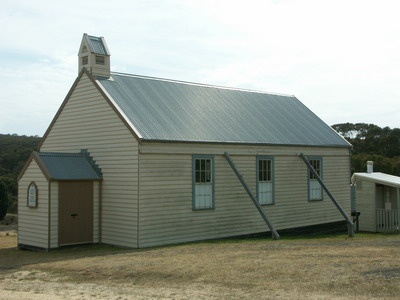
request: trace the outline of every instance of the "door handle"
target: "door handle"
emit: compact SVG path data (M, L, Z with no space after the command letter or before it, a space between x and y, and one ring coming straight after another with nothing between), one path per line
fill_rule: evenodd
M77 218L78 214L74 213L70 215L72 216L70 217L72 217L74 220L76 216Z

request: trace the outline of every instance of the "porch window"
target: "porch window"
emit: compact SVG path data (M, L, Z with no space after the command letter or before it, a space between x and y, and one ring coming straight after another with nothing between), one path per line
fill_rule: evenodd
M322 187L316 178L316 177L309 169L308 182L308 189L309 201L323 200L323 193ZM320 157L317 158L313 157L315 158L310 158L309 161L311 165L314 169L320 178L322 179L322 158Z
M214 209L214 160L213 156L193 156L193 173L192 177L193 187L193 196L192 205L194 210L210 209Z
M27 206L33 208L37 207L38 203L38 189L36 184L34 183L36 182L31 182L28 188L27 197Z
M264 205L270 204L274 204L274 179L273 162L274 162L272 157L258 157L257 160L257 197L259 204Z

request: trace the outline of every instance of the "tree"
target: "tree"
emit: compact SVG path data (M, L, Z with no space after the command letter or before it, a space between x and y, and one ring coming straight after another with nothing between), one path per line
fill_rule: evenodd
M32 152L37 148L40 138L38 137L19 136L15 134L0 134L0 181L3 181L6 187L10 197L8 211L13 213L17 213L17 177Z
M2 220L5 216L7 213L8 208L10 200L8 199L10 199L7 188L4 182L2 181L0 181L0 220Z
M374 171L400 176L400 129L386 127L382 128L374 124L360 123L344 123L332 125L332 128L342 135L347 140L353 145L351 162L352 164L352 172L365 172L366 168L366 162L369 160L374 161Z
M392 158L400 155L400 129L398 128L391 129L390 127L386 127L382 128L374 124L360 123L344 123L332 125L333 130L334 129L353 145L353 155L361 154L380 155Z

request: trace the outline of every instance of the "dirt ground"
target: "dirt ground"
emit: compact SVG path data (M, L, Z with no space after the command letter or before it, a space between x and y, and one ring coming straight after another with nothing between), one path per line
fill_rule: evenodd
M109 246L81 246L43 253L16 249L17 240L16 231L0 231L0 299L352 299L398 299L400 295L400 235L360 234L351 240L344 235L302 238L284 237L278 241L263 238L223 240L137 250L122 249Z

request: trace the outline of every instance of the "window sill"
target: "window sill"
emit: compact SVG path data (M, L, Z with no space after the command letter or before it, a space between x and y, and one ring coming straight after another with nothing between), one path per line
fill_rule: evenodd
M308 202L319 202L325 200L322 198L320 199L309 199Z
M212 207L213 208L192 208L192 211L195 212L208 211L212 211L216 209Z
M259 203L260 206L270 206L275 205L275 202L271 202L273 203Z

